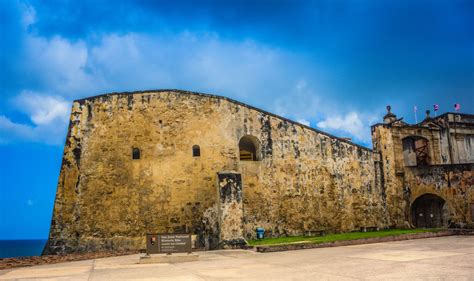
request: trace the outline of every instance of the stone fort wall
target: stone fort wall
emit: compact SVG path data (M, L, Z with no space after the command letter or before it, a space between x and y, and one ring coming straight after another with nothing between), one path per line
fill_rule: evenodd
M449 164L444 162L442 155L449 155L444 147L449 142L441 137L447 135L444 128L432 125L432 119L416 125L411 125L398 121L387 124L377 124L372 127L372 139L375 153L379 153L381 161L379 163L382 175L387 204L387 222L390 227L406 228L417 226L417 220L421 212L424 217L434 216L430 218L421 218L422 223L421 227L474 227L474 163L457 163ZM404 154L403 139L413 136L421 137L427 140L427 152L429 161L428 165L414 165L408 162ZM440 199L441 206L439 211L428 202L421 206L420 210L416 210L416 200L423 197L425 194ZM465 130L474 135L472 128ZM442 217L438 223L434 223L438 217Z
M198 247L217 248L222 241L233 237L254 238L256 227L264 227L268 236L295 235L317 230L332 232L355 230L365 226L386 226L386 205L380 165L373 165L379 156L368 149L250 106L222 97L172 90L110 94L74 101L71 118L58 185L50 234L44 253L56 253L119 249L137 249L145 247L145 233L188 232L196 235ZM239 140L245 136L253 138L257 145L257 161L240 161L239 156ZM132 159L132 148L140 149L140 159ZM193 156L193 148L196 144L200 149L200 156Z

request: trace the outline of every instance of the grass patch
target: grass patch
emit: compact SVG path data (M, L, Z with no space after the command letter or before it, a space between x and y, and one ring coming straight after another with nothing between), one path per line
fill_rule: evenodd
M370 232L353 232L337 234L330 234L323 236L295 236L285 237L271 238L267 238L260 240L248 240L248 244L252 246L272 245L276 245L298 243L320 243L340 241L347 240L353 240L369 238L374 238L392 236L400 235L405 234L410 234L432 232L437 232L443 229L388 229L390 230L385 230Z

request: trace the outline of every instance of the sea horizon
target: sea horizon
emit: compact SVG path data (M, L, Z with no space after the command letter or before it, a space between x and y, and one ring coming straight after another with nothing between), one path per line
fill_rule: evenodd
M47 239L0 239L0 258L12 258L21 257L36 256L40 256L46 244Z

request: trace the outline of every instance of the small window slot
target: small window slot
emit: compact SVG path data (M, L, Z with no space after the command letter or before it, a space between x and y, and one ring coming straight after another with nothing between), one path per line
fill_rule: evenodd
M200 157L200 149L199 145L195 145L192 147L192 151L193 157Z
M140 159L141 155L141 153L140 149L136 148L132 148L132 159L136 160Z

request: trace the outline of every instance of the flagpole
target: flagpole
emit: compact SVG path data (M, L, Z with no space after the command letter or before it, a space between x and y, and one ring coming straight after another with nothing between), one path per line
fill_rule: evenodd
M415 120L415 124L417 124L418 123L417 118L417 106L414 106L414 110Z

